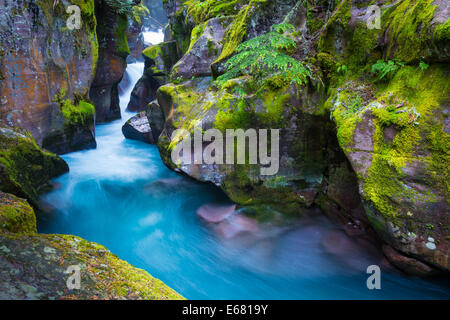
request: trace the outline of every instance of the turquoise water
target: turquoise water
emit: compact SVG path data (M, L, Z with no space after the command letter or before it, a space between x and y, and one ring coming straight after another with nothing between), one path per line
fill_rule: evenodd
M47 233L74 234L103 245L123 259L138 267L146 270L189 299L421 299L450 298L450 285L444 280L427 281L402 277L394 273L381 271L381 290L368 290L366 286L366 266L380 263L381 257L376 254L369 255L366 250L350 240L335 226L319 215L292 222L287 225L266 226L257 232L226 240L210 225L201 220L195 213L198 208L207 203L228 204L229 200L213 186L196 183L167 169L161 161L157 148L143 143L124 139L121 132L121 126L132 114L122 111L123 119L96 127L98 149L73 153L64 156L70 167L71 172L55 180L56 189L42 198L42 202L49 213L38 220L38 232ZM138 63L129 66L127 70L133 85L142 73L143 65ZM127 105L131 88L127 88L121 98L122 110ZM328 239L341 239L338 242Z

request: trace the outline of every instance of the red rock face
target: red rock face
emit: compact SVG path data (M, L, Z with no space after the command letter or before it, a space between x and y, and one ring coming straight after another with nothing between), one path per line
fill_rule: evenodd
M128 28L127 33L127 38L129 43L130 53L127 59L129 64L130 63L138 61L143 61L142 51L145 49L144 39L141 33L141 28L142 28L140 24L134 20L132 20Z
M118 85L122 78L127 65L126 60L129 53L128 43L126 39L126 34L128 26L127 18L124 16L119 16L102 1L96 4L96 15L98 22L97 33L99 41L99 56L97 70L89 94L91 99L94 103L96 110L96 123L106 122L120 118L119 94Z
M64 128L64 118L53 98L62 89L66 92L67 98L73 100L74 96L86 97L92 80L95 61L92 53L96 51L95 20L90 23L83 22L80 30L70 30L66 28L67 14L63 13L69 4L67 1L62 1L53 9L51 5L44 9L37 1L31 1L26 7L22 2L2 1L0 8L0 59L1 63L0 80L0 122L21 127L30 131L40 145L49 136L59 136L56 140L68 140L80 138L75 136L65 137ZM80 133L89 137L84 137L88 145L95 141L92 131Z

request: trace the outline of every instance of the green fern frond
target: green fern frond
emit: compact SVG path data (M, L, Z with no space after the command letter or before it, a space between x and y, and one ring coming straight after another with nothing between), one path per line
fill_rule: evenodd
M219 77L215 81L216 86L221 87L229 80L242 76L248 75L253 77L256 82L261 85L273 78L282 79L287 83L294 83L298 85L304 85L312 76L311 71L301 62L296 60L289 55L296 51L297 47L296 43L289 33L296 30L291 24L279 24L272 26L271 31L265 34L251 39L239 45L236 50L236 54L229 59L226 64L227 72Z

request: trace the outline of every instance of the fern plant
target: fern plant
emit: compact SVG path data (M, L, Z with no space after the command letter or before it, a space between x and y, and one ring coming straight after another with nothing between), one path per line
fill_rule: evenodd
M134 4L132 0L104 0L104 2L118 14L121 15L125 15L129 17L130 17L134 15L134 7L133 9Z
M227 71L216 79L215 85L222 88L227 81L238 77L247 75L252 77L259 86L279 84L280 85L294 83L298 85L304 85L312 76L308 67L301 62L294 59L289 55L296 51L297 47L296 41L288 34L295 31L294 27L289 24L278 24L271 27L270 32L254 38L240 44L236 50L236 54L227 61L226 65Z
M380 81L384 80L388 80L392 78L400 67L404 66L404 63L397 60L394 61L390 60L387 63L383 60L379 60L373 65L371 70L373 74L377 76L377 80Z

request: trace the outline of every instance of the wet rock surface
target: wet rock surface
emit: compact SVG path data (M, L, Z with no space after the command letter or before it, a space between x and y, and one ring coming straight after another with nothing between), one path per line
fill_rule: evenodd
M138 140L148 143L153 144L157 144L153 137L152 131L150 127L148 119L145 110L130 119L126 122L122 128L122 131L125 137L129 139Z
M60 157L38 147L33 137L26 131L0 126L0 190L6 192L25 198L36 206L39 194L47 190L51 189L50 179L61 175L69 170L67 163Z
M31 300L44 299L48 300L63 299L133 299L160 300L185 299L159 280L152 277L145 271L134 267L119 258L102 246L75 236L61 235L45 235L36 233L36 219L34 211L26 201L9 194L0 192L0 299L11 300Z
M65 8L71 4L68 0L58 1L53 7L53 2L32 0L25 3L14 1L4 1L0 9L0 62L2 67L0 73L0 92L1 102L0 121L7 125L18 126L29 131L34 137L39 145L43 145L50 150L62 153L75 150L91 148L95 146L95 135L89 124L78 123L68 128L70 119L54 99L63 89L67 98L75 106L80 99L89 100L88 93L94 74L97 62L96 58L98 47L94 14L94 0L85 1L81 14L88 19L79 33L65 28L66 24ZM87 115L93 120L94 115Z

